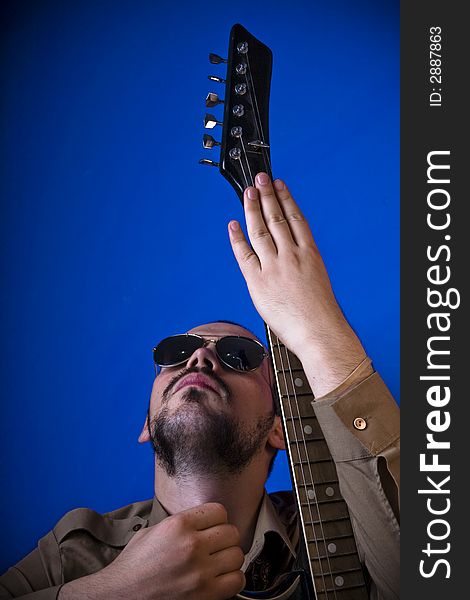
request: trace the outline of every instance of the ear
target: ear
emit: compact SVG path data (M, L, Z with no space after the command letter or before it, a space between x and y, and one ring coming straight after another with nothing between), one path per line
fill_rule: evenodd
M148 416L145 421L144 425L138 439L139 444L140 443L144 443L150 441L150 437L148 425Z
M276 449L285 450L285 442L284 438L282 425L281 420L279 416L275 416L275 420L272 428L268 436L267 441L270 445L272 447Z

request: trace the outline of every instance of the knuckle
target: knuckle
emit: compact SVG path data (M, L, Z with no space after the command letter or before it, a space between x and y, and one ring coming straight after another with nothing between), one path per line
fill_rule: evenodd
M238 529L235 525L231 524L227 525L230 529L230 534L232 539L235 540L235 544L238 544L240 540L240 534Z
M274 224L282 224L286 223L286 218L281 214L273 214L268 217L268 219L269 223Z
M246 582L245 574L241 571L240 570L235 573L234 582L234 586L236 583L237 589L238 590L234 593L237 593L244 589Z
M260 194L261 196L264 200L268 200L277 201L277 199L272 188L267 188L269 189L264 189L260 190Z
M253 230L252 235L252 239L259 240L270 237L270 234L268 230L264 228L261 228Z
M304 218L302 214L300 213L293 213L288 216L288 220L291 221L304 221Z
M213 514L218 518L222 519L225 523L227 521L228 517L227 511L224 505L220 503L216 502L214 502L209 504L210 509Z
M277 196L280 200L285 201L291 199L292 197L286 186L283 190L278 190L277 192Z
M244 560L244 554L242 550L239 546L234 546L232 550L232 557L233 563L236 568L240 568L243 564Z
M202 542L197 536L193 535L192 536L188 536L186 540L184 545L186 557L187 556L190 558L198 557L200 555L202 548Z
M193 571L190 578L189 585L192 591L197 591L202 592L205 588L207 586L207 582L208 578L206 573L201 569L198 569Z
M186 529L191 523L191 518L189 514L185 513L178 513L171 516L168 521L171 526L178 531L182 531Z
M256 256L254 252L252 251L248 251L250 252L246 252L242 257L242 261L245 263L250 264L254 261L256 260Z

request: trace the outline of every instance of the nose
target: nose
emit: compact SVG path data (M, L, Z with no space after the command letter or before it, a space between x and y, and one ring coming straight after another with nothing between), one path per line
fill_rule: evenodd
M191 356L187 363L187 367L196 367L200 368L205 367L210 369L216 372L221 370L221 366L218 360L213 343L208 342L203 347L196 350Z

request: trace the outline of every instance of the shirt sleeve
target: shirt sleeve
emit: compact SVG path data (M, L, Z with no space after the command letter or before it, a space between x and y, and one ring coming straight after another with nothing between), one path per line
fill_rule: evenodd
M23 598L23 600L56 600L61 587L61 574L59 548L53 532L50 532L38 542L38 547L0 577L0 600L5 600L13 598Z
M341 385L330 393L313 401L312 405L336 465L341 492L348 506L360 556L367 568L376 588L370 596L383 600L394 600L399 598L399 534L398 511L399 457L399 410L392 396L378 373L373 370L370 360L366 359Z

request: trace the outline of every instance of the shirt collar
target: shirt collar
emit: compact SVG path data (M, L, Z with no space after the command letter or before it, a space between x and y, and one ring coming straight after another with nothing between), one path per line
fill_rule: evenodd
M269 532L273 532L279 535L295 558L296 553L285 527L268 495L265 491L259 513L251 547L245 557L244 563L241 571L245 571L261 552L265 543L265 535Z
M292 543L288 536L286 528L279 516L269 496L265 491L259 512L251 547L245 556L244 564L241 571L245 571L261 552L265 543L265 534L272 532L276 533L284 542L295 559L296 553ZM149 518L148 525L152 526L157 524L170 515L166 511L156 497L154 497L151 512Z

